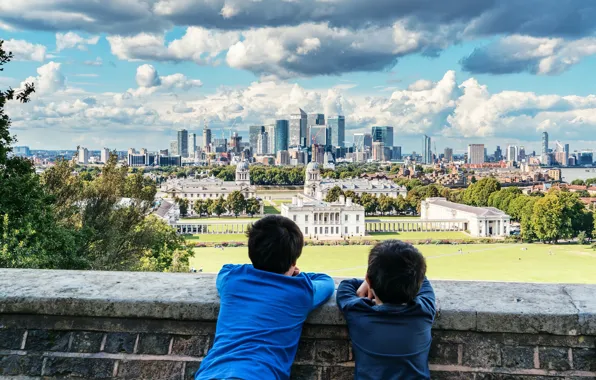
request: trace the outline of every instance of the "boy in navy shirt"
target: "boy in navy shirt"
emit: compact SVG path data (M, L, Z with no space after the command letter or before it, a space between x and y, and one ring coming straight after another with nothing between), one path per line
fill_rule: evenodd
M431 342L431 329L435 315L435 297L433 289L426 277L426 265L424 257L414 246L395 240L389 240L379 243L371 249L368 261L368 268L365 281L355 279L341 281L337 291L337 302L347 321L355 359L355 379L395 380L400 379L430 379L428 358Z
M332 297L335 288L333 279L325 274L301 273L296 264L305 242L299 228L292 220L279 216L268 216L255 222L247 231L249 257L253 265L224 265L217 277L216 284L221 300L214 344L198 370L195 379L200 380L223 379L289 379L291 366L295 356L303 325L309 313Z

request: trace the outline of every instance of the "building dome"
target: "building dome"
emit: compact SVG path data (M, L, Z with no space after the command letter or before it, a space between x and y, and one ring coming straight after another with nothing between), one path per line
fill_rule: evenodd
M249 170L249 166L247 162L245 161L241 161L241 162L237 164L236 169L237 173L239 171L245 171Z
M317 162L311 161L313 162L308 163L306 170L309 171L320 170L319 164Z

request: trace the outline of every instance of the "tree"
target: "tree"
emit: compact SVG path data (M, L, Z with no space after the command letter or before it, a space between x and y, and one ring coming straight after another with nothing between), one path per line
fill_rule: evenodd
M585 180L580 179L576 179L571 182L571 185L574 185L583 186L587 184L583 181Z
M207 216L209 216L213 214L213 211L212 213L214 203L213 199L209 198L208 198L205 203L206 211Z
M208 214L208 206L206 201L201 199L199 199L194 202L193 209L195 212L200 217L206 214Z
M246 200L246 213L250 216L252 217L260 212L260 203L257 199L253 198L250 198Z
M472 184L465 190L464 194L463 199L465 203L470 205L482 207L488 206L489 197L493 193L500 190L501 187L499 182L495 178L491 177L486 177L477 182Z
M568 239L578 235L586 226L586 212L578 196L572 193L551 189L545 197L537 200L534 206L532 218L532 222L534 230L538 239L547 242L556 242L561 239Z
M407 211L409 207L408 206L406 199L401 195L398 195L394 202L394 206L395 210L399 212L403 212Z
M378 210L383 214L384 214L393 210L394 208L394 202L393 198L390 197L383 194L378 199Z
M228 195L226 202L226 208L229 212L233 213L236 217L244 211L246 207L246 201L243 194L239 191L234 191Z
M585 183L586 186L596 185L596 178L590 178L586 180Z
M378 209L378 202L376 197L368 193L363 193L360 198L360 203L365 209L365 213L368 214L374 214Z
M225 213L226 210L225 205L226 207L226 202L223 197L222 195L221 197L216 200L212 202L211 208L209 209L209 213L217 215L220 218L221 214Z
M176 198L176 202L179 206L180 211L180 215L183 216L183 217L188 215L189 205L189 200L186 198Z
M576 192L577 195L582 198L588 198L590 197L590 193L586 190L580 190Z
M344 194L342 190L339 186L335 186L329 190L326 195L325 200L327 202L334 202L338 201L340 196Z
M360 204L360 196L357 194L352 190L348 190L344 192L345 199L350 198L351 198L354 203L359 204Z

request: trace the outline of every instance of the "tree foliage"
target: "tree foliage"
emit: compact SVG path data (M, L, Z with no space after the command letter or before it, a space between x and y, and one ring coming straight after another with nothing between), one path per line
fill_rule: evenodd
M246 206L246 201L244 195L239 191L234 191L228 195L226 202L226 209L237 217L245 210Z
M324 200L327 202L334 202L338 201L340 196L344 194L342 190L339 186L335 186L328 191Z
M482 178L482 179L475 183L473 183L464 191L463 200L465 204L482 207L488 206L489 198L491 194L495 192L500 190L501 186L499 182L495 178L491 177Z
M257 199L253 198L250 198L246 200L246 213L251 217L259 213L260 211L260 203Z

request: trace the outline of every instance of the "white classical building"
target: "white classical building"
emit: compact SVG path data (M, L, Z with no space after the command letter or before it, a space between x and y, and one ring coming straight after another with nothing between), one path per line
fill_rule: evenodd
M498 209L491 207L477 207L460 204L448 201L444 198L428 198L421 203L421 220L443 220L447 221L456 220L465 220L464 227L472 236L481 237L508 236L510 232L510 216Z
M352 199L341 196L337 202L326 202L322 200L322 193L319 188L320 178L319 163L312 162L307 165L305 178L304 195L293 196L291 204L286 203L281 205L281 212L282 216L292 219L300 228L306 238L339 238L365 235L365 213L363 207L352 202Z
M225 198L231 193L235 191L239 191L243 194L245 198L254 198L256 195L256 187L249 184L250 180L249 167L248 162L239 162L236 168L235 181L226 181L213 177L201 179L196 179L192 178L186 179L175 179L169 180L161 186L160 191L172 199L178 198L187 199L192 202L198 199L216 199L222 196Z
M321 179L319 164L312 162L307 165L305 180L305 195L316 196L316 192L321 192L323 200L329 191L333 188L337 186L343 191L352 191L359 196L366 193L376 196L384 195L395 198L401 195L405 198L407 195L407 189L394 183L393 181L385 179L370 179L362 178L340 179Z

